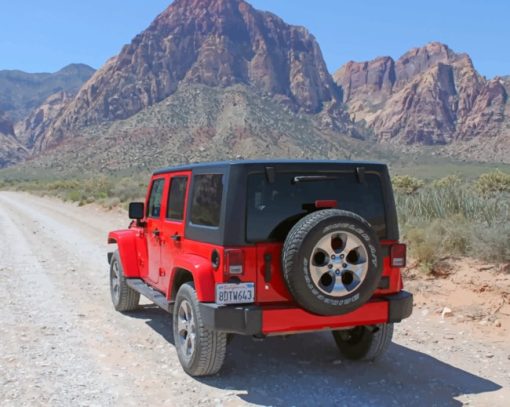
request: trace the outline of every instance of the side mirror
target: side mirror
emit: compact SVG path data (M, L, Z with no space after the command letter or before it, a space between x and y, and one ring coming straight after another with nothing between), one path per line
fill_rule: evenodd
M140 220L144 218L144 203L140 202L131 202L129 205L129 218L131 219Z

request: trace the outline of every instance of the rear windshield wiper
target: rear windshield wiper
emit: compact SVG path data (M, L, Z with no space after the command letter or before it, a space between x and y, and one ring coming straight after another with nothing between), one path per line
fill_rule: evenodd
M340 178L336 176L326 175L310 175L308 176L295 176L292 180L292 184L304 182L312 182L330 180L335 180Z

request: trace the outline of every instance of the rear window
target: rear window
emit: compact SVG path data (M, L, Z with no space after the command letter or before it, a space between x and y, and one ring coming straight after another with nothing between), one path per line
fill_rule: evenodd
M183 220L184 214L184 208L187 182L188 178L186 177L172 177L169 192L167 214L167 218L172 220L179 221Z
M202 174L194 176L193 191L193 195L191 209L191 224L214 227L219 226L220 222L221 207L223 191L223 174Z
M365 218L372 226L380 238L386 238L386 223L384 198L380 178L377 174L365 173L364 182L359 182L354 172L344 173L277 173L273 183L268 182L265 174L253 174L248 176L247 219L247 238L248 242L273 241L283 241L292 226L312 209L316 200L336 200L338 208L353 212Z

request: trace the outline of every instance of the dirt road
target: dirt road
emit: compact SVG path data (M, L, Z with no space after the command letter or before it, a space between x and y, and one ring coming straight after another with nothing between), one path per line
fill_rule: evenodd
M0 192L0 291L3 298L0 316L0 406L40 405L64 406L77 405L128 405L143 404L178 406L214 406L269 405L277 406L382 405L510 405L510 341L505 331L488 339L473 327L457 324L423 308L417 308L412 318L397 326L395 341L385 358L377 363L365 364L350 363L339 358L333 341L328 333L269 338L263 341L255 341L247 337L236 337L229 348L226 364L218 376L196 380L184 374L179 365L174 347L169 315L150 305L128 315L117 314L110 304L106 257L106 234L109 229L124 227L128 221L122 212L108 212L94 206L79 207L53 199L36 197L24 193Z

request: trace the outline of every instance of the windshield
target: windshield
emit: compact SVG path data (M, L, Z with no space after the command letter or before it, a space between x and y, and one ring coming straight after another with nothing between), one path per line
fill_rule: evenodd
M379 175L374 173L366 173L363 182L359 182L354 172L308 173L276 173L274 182L269 183L264 173L248 175L247 220L247 240L251 242L274 241L283 241L291 227L301 218L314 209L315 201L320 200L336 201L338 208L353 212L365 218L372 226L380 238L386 238L385 203Z

